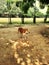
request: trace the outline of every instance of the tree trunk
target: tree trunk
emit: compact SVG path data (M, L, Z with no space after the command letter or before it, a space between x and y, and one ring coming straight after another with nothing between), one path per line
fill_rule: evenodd
M47 11L45 16L44 23L46 23L47 18L49 14L49 4L48 6Z
M35 6L36 8L36 4L35 2L34 11L34 17L33 22L35 25L36 21L36 10Z
M22 24L24 24L24 15L22 15Z
M12 24L11 19L9 16L9 24Z
M11 19L11 14L9 12L9 24L12 24Z
M34 15L33 23L35 24L36 22L36 16Z
M44 23L46 23L47 17L47 15L45 15Z

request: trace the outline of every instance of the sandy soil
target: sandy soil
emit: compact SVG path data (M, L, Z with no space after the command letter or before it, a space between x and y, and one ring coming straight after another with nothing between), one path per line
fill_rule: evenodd
M20 27L28 28L28 32L29 31L27 35L26 33L27 38L26 39L24 38L20 38L20 36L18 32L18 27L19 27L21 26L9 28L0 28L0 65L49 65L49 24L48 26L44 24L42 25L24 25ZM15 43L17 44L16 47L16 49L13 48Z

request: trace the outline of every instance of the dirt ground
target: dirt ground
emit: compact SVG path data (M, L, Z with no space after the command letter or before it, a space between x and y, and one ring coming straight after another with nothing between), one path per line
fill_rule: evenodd
M49 65L49 25L43 24L44 25L40 24L42 25L25 25L13 27L7 28L0 28L0 65ZM20 38L20 36L18 32L18 27L21 27L28 28L28 34L26 34L27 38L26 39L24 38ZM16 43L17 44L16 49L12 48L12 46Z

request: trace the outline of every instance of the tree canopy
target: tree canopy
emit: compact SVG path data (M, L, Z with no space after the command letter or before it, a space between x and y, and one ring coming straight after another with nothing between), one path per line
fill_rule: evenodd
M49 0L40 0L41 3L45 4L49 4Z
M25 0L21 1L22 2L18 1L16 2L16 6L20 7L20 9L24 12L22 13L27 13L27 12L29 8L30 7L34 5L32 4L36 1L34 0Z

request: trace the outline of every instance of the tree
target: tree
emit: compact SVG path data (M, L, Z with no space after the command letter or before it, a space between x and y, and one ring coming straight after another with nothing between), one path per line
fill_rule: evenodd
M9 24L13 23L11 21L11 16L10 12L11 8L10 3L11 5L11 0L7 0L7 6L8 12Z
M23 4L22 1L16 1L16 6L20 8L21 10L21 13L20 11L18 17L19 15L22 19L22 24L24 24L24 19L23 12L21 8L22 8L23 5L21 4Z
M46 22L48 14L49 14L49 0L39 0L41 4L42 2L43 5L47 5L48 8L46 13L47 13L45 16L44 22Z
M24 23L24 19L25 15L23 14L27 14L27 12L29 8L29 7L33 7L33 2L34 4L35 0L23 0L20 4L20 0L19 2L16 2L16 6L20 7L20 8L22 12L22 23Z
M36 4L35 2L34 11L34 16L33 23L36 23Z
M7 6L8 12L9 24L12 24L11 19L11 11L10 13L11 7L11 0L7 0Z
M15 2L11 0L7 0L6 3L7 1L7 6L6 4L8 11L8 12L9 24L12 24L11 19L13 10L15 12L16 11L15 5L13 5ZM14 7L15 9L15 10L13 9Z
M36 23L36 14L35 16L36 12L36 5L35 0L26 0L28 1L23 0L25 5L24 4L24 8L23 6L24 13L28 13L27 12L30 7L34 7L34 16L33 23ZM35 6L32 4L35 3Z
M6 1L4 0L0 0L0 15L1 17L4 13L4 11L6 7Z
M47 18L49 14L49 7L48 5L47 11L45 16L44 23L46 23Z

